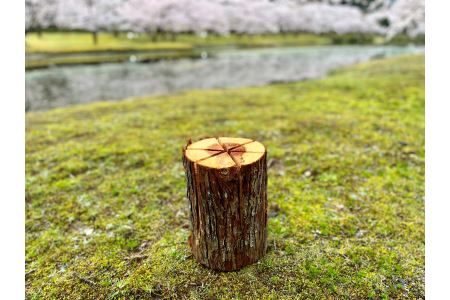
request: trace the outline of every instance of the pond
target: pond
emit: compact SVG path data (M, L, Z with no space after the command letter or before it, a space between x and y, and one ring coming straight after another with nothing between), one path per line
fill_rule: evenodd
M173 93L193 89L226 88L261 85L271 83L303 80L322 77L332 70L340 67L373 59L408 53L424 52L424 47L406 46L319 46L315 47L275 48L240 50L236 49L220 50L202 53L202 59L185 59L161 61L153 63L122 63L91 65L65 66L26 71L26 111L48 110L52 108L105 100L113 101L137 96Z

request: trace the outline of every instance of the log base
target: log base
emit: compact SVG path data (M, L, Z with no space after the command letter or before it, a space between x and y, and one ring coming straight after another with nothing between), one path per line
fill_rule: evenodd
M267 181L266 148L260 143L249 139L221 137L211 138L188 144L183 150L183 161L186 173L187 187L187 196L190 204L191 234L189 238L189 242L193 255L198 262L212 269L226 271L237 270L260 259L266 253L267 225Z

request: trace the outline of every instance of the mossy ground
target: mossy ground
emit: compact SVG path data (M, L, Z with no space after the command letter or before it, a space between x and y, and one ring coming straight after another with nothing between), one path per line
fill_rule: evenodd
M132 299L136 298L211 299L300 299L304 298L399 299L424 298L424 56L409 56L372 62L342 70L320 80L241 89L198 91L112 103L100 103L26 114L26 293L28 299ZM237 272L221 273L209 270L197 264L192 257L186 242L189 232L189 215L181 157L181 147L187 139L221 135L249 137L262 141L269 150L269 247L267 255L260 262Z

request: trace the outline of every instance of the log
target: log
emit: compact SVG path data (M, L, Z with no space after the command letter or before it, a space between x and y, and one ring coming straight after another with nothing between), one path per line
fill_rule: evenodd
M231 271L240 269L259 260L266 253L267 243L267 155L265 147L260 143L250 139L238 138L221 137L204 139L194 143L189 142L183 149L183 162L186 174L187 188L187 196L190 206L191 232L188 241L194 257L198 262L214 270Z

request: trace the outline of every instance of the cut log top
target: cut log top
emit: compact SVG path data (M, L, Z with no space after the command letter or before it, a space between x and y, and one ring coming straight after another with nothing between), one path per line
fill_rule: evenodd
M198 141L187 146L185 153L186 158L195 163L202 166L217 169L223 169L233 167L238 167L251 164L259 160L264 154L266 150L264 146L259 142L244 138L220 137L218 138L209 138Z

